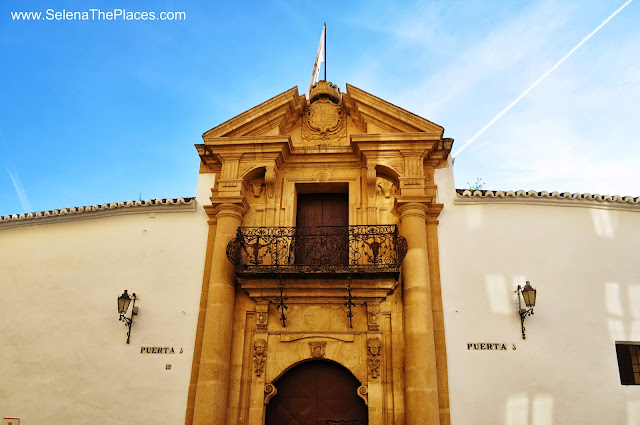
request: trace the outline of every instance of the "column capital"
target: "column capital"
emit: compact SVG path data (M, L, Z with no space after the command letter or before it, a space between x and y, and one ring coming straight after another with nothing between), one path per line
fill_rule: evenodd
M401 222L405 218L411 216L420 216L429 222L437 222L437 218L443 208L443 204L438 204L434 203L434 198L431 196L401 196L396 196L395 203L395 208L399 213Z
M400 195L395 197L395 208L399 213L401 221L410 216L415 216L417 215L423 217L426 221L427 214L432 198L423 196L404 196Z
M222 197L218 196L210 197L212 204L209 206L204 206L205 210L211 219L218 219L224 216L233 216L241 220L249 208L249 204L244 196Z

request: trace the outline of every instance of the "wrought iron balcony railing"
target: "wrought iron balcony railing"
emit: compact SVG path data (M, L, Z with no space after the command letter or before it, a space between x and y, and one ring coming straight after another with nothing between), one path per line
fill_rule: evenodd
M368 226L285 227L238 227L237 236L227 245L227 257L234 264L237 274L331 273L362 273L399 272L402 261L407 251L407 242L398 232L397 225L374 225Z

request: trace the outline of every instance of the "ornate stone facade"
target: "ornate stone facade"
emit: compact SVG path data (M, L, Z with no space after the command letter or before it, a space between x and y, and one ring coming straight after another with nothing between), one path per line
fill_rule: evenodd
M349 85L344 95L331 83L320 81L311 91L309 101L293 88L205 133L199 149L202 173L216 173L216 184L211 189L211 205L204 206L211 220L205 278L207 302L199 324L194 357L200 371L192 380L186 425L238 424L261 425L283 377L300 363L319 359L345 367L359 382L353 394L367 406L369 425L426 424L448 424L447 372L443 333L433 333L434 323L441 323L441 303L431 301L439 299L439 274L428 265L437 261L437 250L426 249L436 235L427 231L426 218L439 215L435 186L429 184L434 168L446 166L452 140L443 138L443 128ZM306 231L294 230L302 196L312 197L316 194L335 194L328 197L346 199L343 227L351 229L317 245L302 237ZM302 252L324 252L331 245L335 257L341 246L349 247L348 261L331 272L303 261ZM373 236L352 239L361 232L380 232L378 225L401 225L401 233L386 245ZM402 282L398 272L381 268L390 249L403 249ZM237 227L256 228L251 239L237 236ZM249 262L237 263L234 252ZM354 302L345 307L346 295ZM284 321L278 306L287 313Z

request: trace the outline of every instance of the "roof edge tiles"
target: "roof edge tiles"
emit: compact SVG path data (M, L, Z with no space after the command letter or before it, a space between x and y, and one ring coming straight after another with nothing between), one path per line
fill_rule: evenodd
M549 205L583 207L626 210L640 212L640 197L613 195L605 195L585 193L554 192L529 190L507 191L479 190L456 189L455 204L500 203L521 203L543 205Z
M119 214L156 212L169 211L173 212L182 211L195 211L196 205L196 197L180 197L178 198L170 198L115 202L88 206L73 207L36 212L0 216L0 229L15 227L19 225L38 224L42 222L48 222L101 217Z

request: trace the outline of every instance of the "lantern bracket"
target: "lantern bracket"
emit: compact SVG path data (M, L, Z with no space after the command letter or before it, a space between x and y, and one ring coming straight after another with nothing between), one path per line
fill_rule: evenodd
M529 281L526 281L525 287L523 289L519 284L516 291L518 298L518 313L520 317L521 323L522 338L526 340L524 322L526 317L534 314L533 308L535 305L536 294L536 290L531 286ZM522 308L522 300L524 300L526 308Z
M119 321L122 321L128 329L127 334L127 339L126 343L129 344L130 342L131 329L133 321L133 316L138 314L138 309L135 305L136 300L138 299L135 293L132 293L130 297L128 294L128 291L125 289L123 294L118 298L118 303ZM129 304L133 300L130 317L125 317L128 310Z

